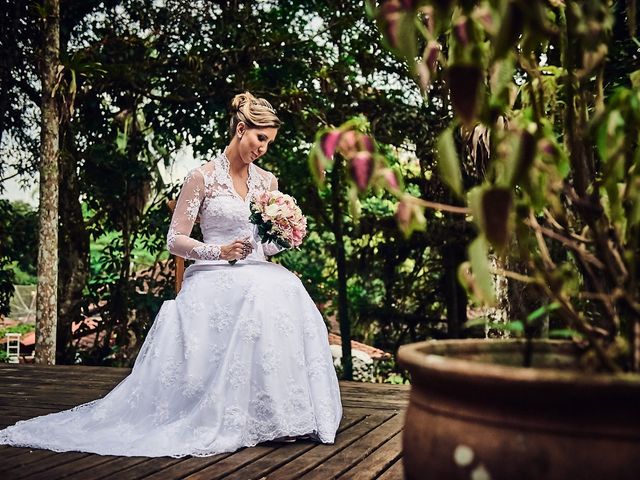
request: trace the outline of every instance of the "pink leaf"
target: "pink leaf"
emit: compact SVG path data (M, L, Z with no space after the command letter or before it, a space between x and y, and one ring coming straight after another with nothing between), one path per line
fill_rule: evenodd
M422 91L426 91L429 86L431 82L431 73L429 69L424 62L420 62L416 67L416 70L418 78L418 83Z
M374 163L371 153L367 151L360 151L355 154L351 160L350 164L352 177L354 180L359 191L364 191L368 187L371 176L372 176Z
M385 32L390 44L393 48L397 48L399 44L400 25L403 14L401 6L397 0L387 0L382 6L380 10L380 18L384 26Z
M396 219L401 230L405 231L409 226L411 219L411 206L409 202L403 199L398 203L395 215Z
M426 220L421 206L417 204L410 195L407 195L398 203L395 215L398 226L405 236L406 237L410 236L414 230L424 230L426 226Z
M374 151L374 143L372 138L368 135L361 134L358 139L361 150L372 152Z
M401 0L401 4L403 9L408 10L413 10L415 9L417 4L417 0Z
M421 20L423 24L430 34L433 34L435 26L434 23L434 10L433 6L425 6L420 9L421 15Z
M391 168L386 168L381 171L381 174L385 181L388 187L392 190L399 190L400 186L395 172Z
M469 45L469 28L468 23L466 17L462 16L456 22L454 26L454 34L457 40L464 46Z
M336 149L339 140L342 133L338 130L332 130L324 135L321 140L321 150L323 154L326 158L332 158Z
M428 44L425 50L424 61L426 65L433 74L436 70L437 62L442 46L438 42L432 40L428 42Z
M348 158L356 153L357 139L357 131L350 130L343 133L340 137L338 148L343 155Z

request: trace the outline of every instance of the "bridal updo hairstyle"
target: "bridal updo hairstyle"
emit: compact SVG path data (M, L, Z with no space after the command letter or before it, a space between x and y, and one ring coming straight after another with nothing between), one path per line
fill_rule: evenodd
M237 126L239 122L244 122L248 128L266 128L270 127L277 128L281 127L281 122L276 113L275 110L267 100L263 98L257 98L248 92L244 92L235 96L231 103L231 111L230 132L231 138L235 135Z

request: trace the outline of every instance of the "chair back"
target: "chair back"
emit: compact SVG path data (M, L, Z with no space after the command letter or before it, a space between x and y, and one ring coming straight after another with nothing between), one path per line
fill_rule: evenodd
M178 294L181 288L183 281L184 277L185 263L185 259L179 256L173 255L175 268L175 287L176 295ZM172 216L177 202L176 200L170 200L166 203L170 211L170 215Z
M6 346L7 350L6 351L9 363L19 363L20 353L20 343L21 333L6 333Z

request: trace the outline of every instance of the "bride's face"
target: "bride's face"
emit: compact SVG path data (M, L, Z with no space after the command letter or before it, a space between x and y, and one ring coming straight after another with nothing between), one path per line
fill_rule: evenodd
M253 162L265 154L271 144L275 139L279 130L273 127L247 128L243 123L239 123L237 130L239 139L238 146L238 151L243 161L248 164Z

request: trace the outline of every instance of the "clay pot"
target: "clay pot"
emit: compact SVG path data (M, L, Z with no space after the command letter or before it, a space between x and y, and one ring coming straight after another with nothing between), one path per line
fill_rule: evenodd
M399 362L412 374L412 387L403 436L404 463L406 479L470 479L475 480L572 479L640 479L640 375L585 374L577 371L577 350L571 342L534 341L533 368L522 368L524 340L448 340L416 343L400 347Z

